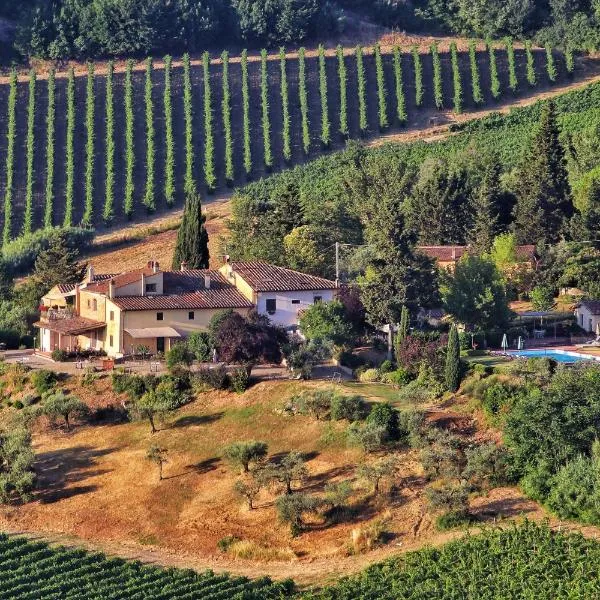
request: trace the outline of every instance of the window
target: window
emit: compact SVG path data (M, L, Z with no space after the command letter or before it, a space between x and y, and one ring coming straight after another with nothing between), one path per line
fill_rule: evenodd
M190 311L188 314L188 318L189 320L193 320L195 319L195 315L194 311Z
M97 311L97 301L95 298L93 301L93 310L96 311Z
M114 311L110 311L110 321L114 321Z
M155 283L147 283L145 286L145 292L148 293L156 293L157 289L157 284Z
M112 347L113 347L113 335L110 335L109 338L109 346Z
M276 313L276 299L267 299L266 302L266 310L268 314L272 315Z
M291 305L298 305L300 304L300 300L296 299L293 299L291 303L293 304Z
M158 321L162 321L164 320L164 316L163 312L157 312L156 314L156 318Z
M91 307L91 301L88 297L87 302L87 308L90 309Z
M322 302L322 297L320 296L314 296L314 304L317 304Z

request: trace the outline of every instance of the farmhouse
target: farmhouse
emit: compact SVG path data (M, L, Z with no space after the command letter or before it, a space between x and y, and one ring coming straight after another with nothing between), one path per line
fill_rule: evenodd
M469 246L464 246L456 245L454 246L418 246L418 250L435 260L440 268L453 272L456 265L463 255L469 252ZM522 265L532 270L536 270L538 261L534 245L522 245L516 247L516 259L518 265Z
M578 324L581 328L590 333L595 333L600 335L600 300L584 300L579 303L576 308L574 313Z
M211 319L219 310L232 309L244 315L254 309L290 331L297 330L299 313L313 303L333 300L336 285L331 281L260 262L227 263L219 270L189 270L184 263L179 271L162 271L158 262L152 260L143 268L118 274L96 274L90 265L85 280L80 284L54 286L42 299L41 316L35 326L40 329L39 350L46 353L59 349L71 352L79 349L105 351L108 356L117 358L133 353L136 347L144 346L152 353L168 351L179 339L187 337L191 332L206 330Z

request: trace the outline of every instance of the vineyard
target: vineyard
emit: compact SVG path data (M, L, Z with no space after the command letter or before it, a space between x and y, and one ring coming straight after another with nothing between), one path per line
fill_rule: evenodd
M45 544L1 535L0 540L0 596L4 600L50 600L54 599L91 600L194 600L198 599L209 600L263 600L290 597L292 585L288 582L274 583L267 578L251 581L246 578L215 574L210 571L200 574L190 570L163 569L115 558L108 558L98 553L88 553L80 549L52 548Z
M577 599L582 600L599 597L600 591L600 580L597 575L600 564L600 544L596 541L584 539L582 535L567 535L555 534L545 525L526 523L507 530L490 531L450 543L438 549L424 549L371 567L358 576L341 580L336 586L305 597L311 600L400 600L432 598L437 600L527 598L539 600Z
M549 48L537 49L508 41L500 43L471 44L467 51L433 45L427 53L416 48L342 48L287 54L283 48L278 54L234 57L225 52L216 60L206 54L199 60L165 58L159 62L89 65L86 76L54 72L16 77L0 87L0 198L3 203L2 236L4 244L21 235L49 225L108 226L181 204L187 190L195 186L208 193L259 178L267 173L304 162L328 150L342 147L348 138L366 138L407 125L421 127L438 119L436 109L458 113L509 100L573 75L577 64L572 55L561 55Z

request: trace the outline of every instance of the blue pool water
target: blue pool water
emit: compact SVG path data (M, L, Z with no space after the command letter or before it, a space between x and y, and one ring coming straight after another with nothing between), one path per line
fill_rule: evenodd
M575 352L552 349L542 349L538 350L525 350L509 351L506 353L521 358L546 357L561 363L572 363L582 361L600 361L600 357L596 358L591 356L582 354Z

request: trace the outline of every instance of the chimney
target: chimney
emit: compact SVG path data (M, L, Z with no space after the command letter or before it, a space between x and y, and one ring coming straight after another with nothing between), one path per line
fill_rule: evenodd
M145 276L144 272L142 272L141 277L141 296L145 296L146 277Z
M180 267L180 269L182 272L187 271L187 263L186 261L182 261Z
M229 264L230 262L230 256L228 255L223 255L223 258L224 264Z
M154 274L158 273L159 269L159 264L157 261L153 261L152 267L153 271Z
M94 269L92 265L93 264L89 264L87 268L87 270L85 282L88 283L92 283L94 279Z
M455 261L456 259L456 248L454 247L452 247L452 260Z
M110 279L109 281L108 292L108 296L111 301L114 297L115 288L113 279Z
M206 273L204 276L204 286L207 290L211 289L211 278L209 273Z
M80 313L80 284L76 284L75 287L75 313L78 317Z

